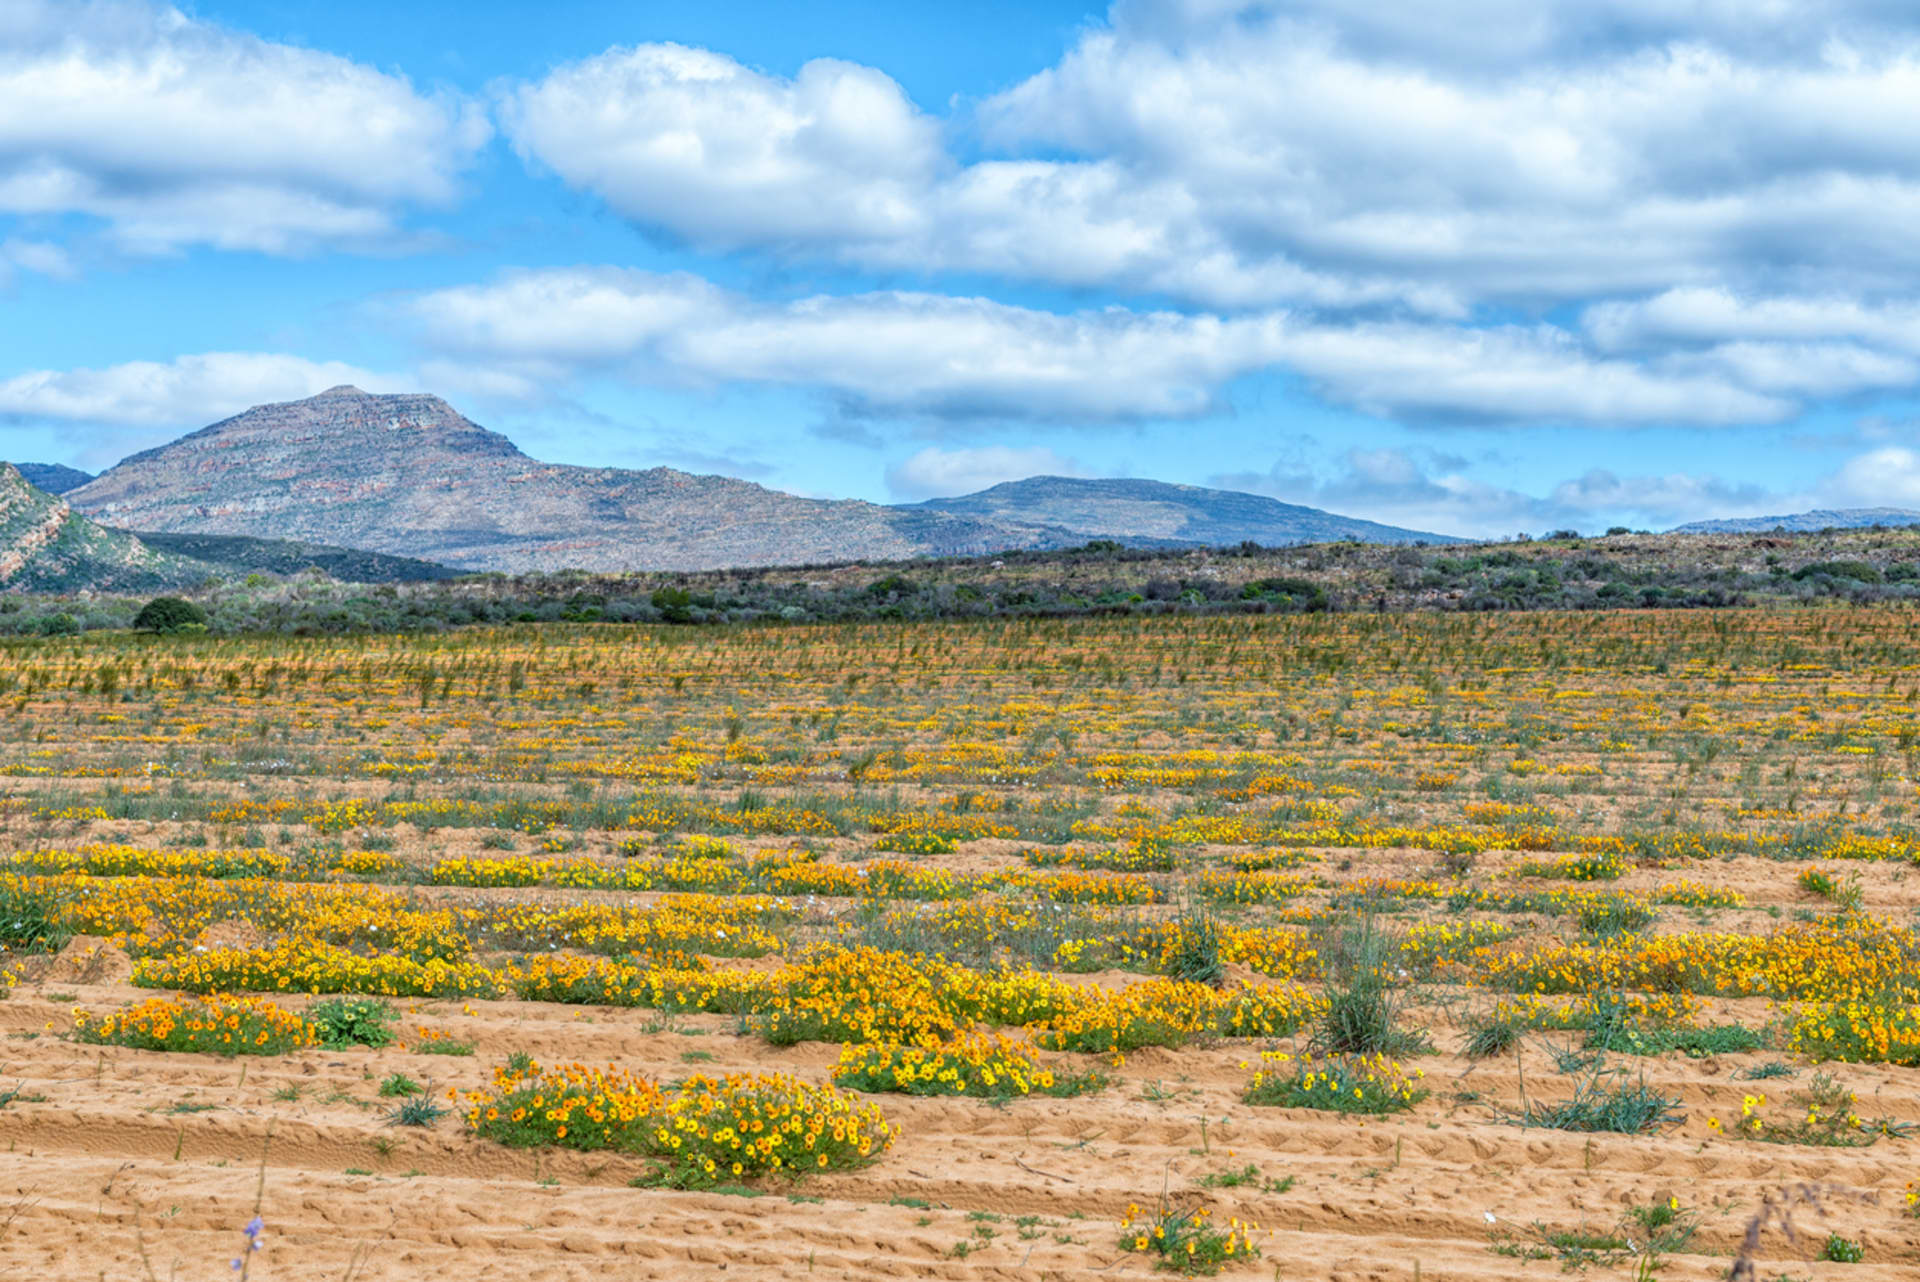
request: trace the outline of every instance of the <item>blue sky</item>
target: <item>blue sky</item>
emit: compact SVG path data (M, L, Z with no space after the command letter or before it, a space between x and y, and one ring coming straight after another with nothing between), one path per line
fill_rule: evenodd
M1438 0L1412 7L1359 0L1125 0L1120 5L642 4L327 3L215 0L174 9L133 0L0 0L0 455L97 468L248 406L352 381L373 390L431 389L544 460L724 472L807 494L913 501L1041 471L1234 486L1416 528L1490 535L1847 506L1920 506L1920 240L1920 13L1894 0L1566 0Z

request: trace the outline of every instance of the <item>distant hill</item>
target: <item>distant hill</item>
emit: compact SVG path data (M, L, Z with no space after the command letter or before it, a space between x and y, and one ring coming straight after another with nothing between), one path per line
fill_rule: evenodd
M439 581L458 577L460 572L434 562L320 544L246 537L142 532L136 536L150 548L189 558L213 570L232 574L269 573L288 577L316 569L344 583L414 583Z
M1832 510L1818 509L1795 514L1737 519L1699 521L1675 527L1670 533L1758 533L1781 529L1796 532L1866 527L1874 525L1905 526L1920 524L1920 511L1894 508L1862 508Z
M1252 495L1151 482L1036 478L957 498L904 506L804 498L735 479L659 468L634 470L542 464L430 394L375 395L340 386L306 400L261 406L124 461L70 494L76 507L110 526L165 534L289 540L425 560L471 572L688 570L905 559L1062 548L1102 538L1150 547L1296 543L1350 538L1382 542L1451 541L1439 536L1341 517Z
M1452 543L1461 539L1355 519L1247 493L1136 479L1087 479L1041 476L1000 484L974 494L930 500L915 506L1018 529L1065 530L1078 536L1116 540L1146 546L1231 546L1246 542L1277 546L1348 539L1379 543Z
M305 400L257 407L171 443L131 457L71 494L73 504L103 522L130 529L298 540L431 560L461 569L497 571L687 569L979 553L1014 546L1052 546L1070 536L1008 532L970 518L862 502L805 499L735 479L658 468L641 471L544 464L429 395L373 395L341 386Z
M206 578L207 566L149 547L133 535L103 527L74 511L64 499L32 486L15 466L0 463L0 590L56 593L83 590L139 592L182 587Z
M27 481L39 489L52 494L60 495L76 489L94 479L92 474L68 466L56 464L22 463L15 466Z

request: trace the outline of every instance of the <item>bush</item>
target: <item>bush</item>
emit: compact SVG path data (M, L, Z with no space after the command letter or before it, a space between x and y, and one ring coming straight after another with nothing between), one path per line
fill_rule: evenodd
M1809 563L1794 572L1792 578L1802 581L1817 577L1825 577L1874 584L1883 582L1883 576L1879 570L1868 562L1857 560L1835 560Z
M191 602L177 597L163 596L149 601L136 617L133 624L135 631L159 634L177 634L195 631L204 631L208 625L208 616L202 608Z
M694 621L691 593L685 589L668 587L662 587L651 594L651 604L665 623L684 624Z
M396 1038L391 1025L397 1020L397 1012L386 1002L364 997L341 996L317 1002L308 1009L308 1016L316 1027L322 1045L329 1048L361 1046L380 1048L390 1045Z

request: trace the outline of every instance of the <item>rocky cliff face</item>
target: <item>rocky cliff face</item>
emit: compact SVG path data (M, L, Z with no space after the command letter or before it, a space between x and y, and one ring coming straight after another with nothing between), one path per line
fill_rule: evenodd
M738 480L658 468L641 471L545 465L430 395L372 395L343 386L302 401L258 407L162 447L135 455L70 495L75 506L106 524L129 529L306 540L432 560L472 571L687 569L979 552L1034 543L971 518L856 502L803 499Z

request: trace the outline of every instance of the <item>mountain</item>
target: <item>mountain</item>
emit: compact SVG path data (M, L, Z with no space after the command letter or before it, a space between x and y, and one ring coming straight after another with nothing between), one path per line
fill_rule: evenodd
M1833 510L1818 509L1795 514L1736 519L1699 521L1675 527L1670 533L1761 533L1781 529L1791 532L1815 531L1832 528L1855 528L1875 525L1906 526L1920 524L1920 511L1895 508L1862 508Z
M1066 530L1077 536L1159 546L1223 546L1249 541L1268 546L1349 539L1379 543L1452 543L1457 539L1340 516L1247 493L1135 479L1086 479L1040 476L1000 484L974 494L926 501L917 507L1014 528Z
M181 587L206 578L208 567L172 554L150 548L133 535L103 527L75 512L65 500L32 486L16 467L0 463L0 591L61 592L89 589L104 591L141 592Z
M94 479L92 474L63 465L55 464L21 463L15 467L28 483L45 492L58 495L76 489Z
M1450 539L1343 518L1250 495L1146 482L1034 478L964 497L903 506L798 497L739 480L660 468L633 470L542 464L430 394L372 395L344 385L305 400L256 407L164 446L132 456L69 495L76 508L113 527L170 534L294 540L423 559L474 572L684 570L978 554L1011 549L1053 549L1104 538L1151 546L1295 542L1349 538L1396 542Z
M1032 542L1011 542L1003 530L964 517L860 502L800 498L740 480L656 468L643 471L541 464L431 395L375 395L340 386L306 400L257 407L164 446L132 456L70 495L75 506L109 525L140 530L292 539L428 559L470 571L686 569L978 553Z

